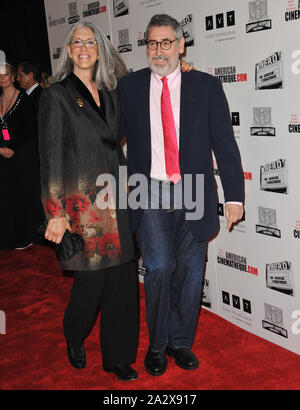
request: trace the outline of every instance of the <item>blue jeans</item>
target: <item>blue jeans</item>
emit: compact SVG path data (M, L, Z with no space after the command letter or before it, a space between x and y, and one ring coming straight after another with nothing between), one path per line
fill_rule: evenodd
M150 202L152 192L152 208L154 199L154 208L161 206L162 195L165 190L170 189L170 184L162 182L160 192L156 195L158 181L151 180L149 191L149 209L145 209L138 233L138 238L144 265L147 271L144 280L146 307L146 315L151 349L156 352L164 350L168 346L174 349L182 347L190 349L193 343L198 320L202 294L203 274L206 256L207 241L197 242L190 231L186 222L184 209L174 209L174 199L172 195L174 188L171 184L171 199L169 209L152 209Z

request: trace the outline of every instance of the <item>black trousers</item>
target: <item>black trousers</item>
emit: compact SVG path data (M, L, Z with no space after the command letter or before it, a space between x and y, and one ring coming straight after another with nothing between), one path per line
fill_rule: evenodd
M138 286L138 279L136 261L98 271L78 271L74 272L74 281L71 293L70 301L65 313L63 321L64 335L74 348L78 348L90 332L95 322L99 309L101 310L100 333L100 341L102 356L102 362L103 368L109 368L118 364L122 365L134 363L136 359L138 336L139 319Z

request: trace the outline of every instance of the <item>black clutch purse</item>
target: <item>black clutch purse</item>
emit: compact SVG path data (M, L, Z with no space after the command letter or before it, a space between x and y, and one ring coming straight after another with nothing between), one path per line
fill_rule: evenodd
M67 229L65 232L63 237L60 243L56 245L56 256L58 261L61 262L69 260L77 253L84 250L84 239L80 235L76 233L72 233ZM45 220L38 229L38 234L44 237L47 227L49 221Z

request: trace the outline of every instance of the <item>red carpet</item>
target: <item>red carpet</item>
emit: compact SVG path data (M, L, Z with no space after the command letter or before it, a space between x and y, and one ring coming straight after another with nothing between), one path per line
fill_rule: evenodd
M53 250L39 244L22 251L0 252L0 309L6 313L6 334L0 334L0 389L5 390L107 390L255 390L298 390L300 386L300 363L299 356L242 330L219 317L205 310L201 312L196 340L193 349L200 359L200 369L188 372L177 367L172 359L168 359L168 370L162 377L152 377L145 371L143 363L148 345L144 311L144 292L141 284L141 323L138 355L135 367L139 374L139 380L131 382L121 382L113 375L104 373L100 367L99 338L99 319L85 344L87 353L87 367L82 370L73 369L67 359L65 342L62 331L62 318L67 303L73 278L63 276L58 268Z

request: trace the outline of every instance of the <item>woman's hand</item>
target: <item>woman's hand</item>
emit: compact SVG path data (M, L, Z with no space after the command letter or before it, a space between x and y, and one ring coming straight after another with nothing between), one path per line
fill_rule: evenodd
M54 218L49 220L45 234L45 238L48 240L58 244L60 243L64 234L66 230L67 229L71 231L71 227L70 227L69 223L65 217L62 217L58 218Z
M12 157L14 155L14 151L9 148L5 147L1 148L0 149L0 155L1 155L6 158L8 159Z

